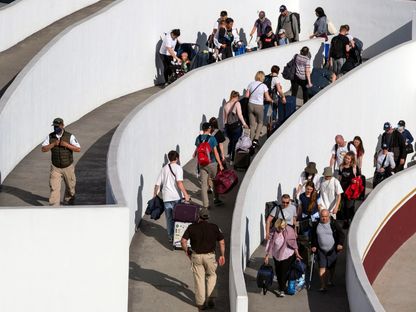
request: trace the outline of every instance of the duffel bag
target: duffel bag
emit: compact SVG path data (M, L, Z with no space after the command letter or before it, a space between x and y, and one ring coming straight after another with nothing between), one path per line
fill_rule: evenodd
M232 187L238 183L238 178L234 170L230 169L225 169L225 170L218 172L214 182L216 193L221 194L223 194L229 191Z

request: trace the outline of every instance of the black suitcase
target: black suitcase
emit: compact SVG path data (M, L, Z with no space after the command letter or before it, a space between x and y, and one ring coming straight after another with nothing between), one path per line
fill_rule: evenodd
M263 294L265 295L266 294L268 289L272 286L274 274L272 266L264 264L259 268L257 275L257 286L263 290Z
M250 152L245 151L241 150L237 150L235 154L234 161L234 169L238 170L239 169L247 170L250 164L251 158Z

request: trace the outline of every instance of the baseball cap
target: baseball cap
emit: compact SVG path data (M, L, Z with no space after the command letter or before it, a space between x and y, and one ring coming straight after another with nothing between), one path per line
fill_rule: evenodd
M285 5L281 5L279 9L280 12L283 12L287 10L287 7Z
M382 144L382 149L388 149L388 145L385 143Z
M202 125L202 130L205 131L211 128L211 126L209 122L204 122Z
M405 121L404 120L400 120L398 123L398 126L401 127L405 127Z
M279 35L286 32L285 31L284 29L280 29L278 32Z
M391 128L391 126L390 122L385 122L383 128L385 130L387 130Z
M52 126L58 126L62 124L63 124L63 119L61 118L55 118L53 121Z
M199 215L200 219L206 220L209 219L209 210L206 208L201 208L199 211Z

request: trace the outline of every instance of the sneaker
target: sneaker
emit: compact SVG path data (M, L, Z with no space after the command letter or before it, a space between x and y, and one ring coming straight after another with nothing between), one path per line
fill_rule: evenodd
M209 309L210 308L211 309L215 307L215 300L213 299L208 299L207 305Z
M214 199L214 204L215 206L219 206L224 205L224 202L222 200L218 199Z
M285 295L284 291L277 291L277 297L285 297Z
M212 194L213 192L213 188L211 187L210 186L207 192L208 194Z
M173 237L169 237L168 239L169 243L173 243Z
M328 292L327 291L327 289L323 287L322 286L319 290L319 292L324 293Z
M230 163L230 166L233 166L234 164L234 163L231 159L229 163Z
M197 305L198 311L206 310L208 308L204 305Z

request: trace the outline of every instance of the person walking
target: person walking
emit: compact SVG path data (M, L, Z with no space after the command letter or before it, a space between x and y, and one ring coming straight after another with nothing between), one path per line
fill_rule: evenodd
M273 101L269 94L269 89L263 82L265 78L265 75L263 71L258 71L255 76L255 80L248 85L245 97L249 99L248 103L249 113L250 137L253 142L253 146L254 148L258 147L259 143L259 139L263 125L264 114L264 110L263 105L265 100L270 103L274 102Z
M343 192L342 187L338 179L336 179L333 175L332 167L324 167L323 177L320 181L320 203L319 202L320 209L326 209L330 212L331 216L335 219L340 205L341 199L341 195Z
M174 229L173 210L174 206L183 198L188 202L190 201L190 197L185 188L183 182L183 168L178 164L179 158L178 152L172 150L168 154L169 163L162 168L155 184L153 197L156 197L159 192L161 185L162 187L162 195L164 204L168 237L169 242L173 242Z
M337 258L337 254L343 250L345 236L341 228L336 221L330 218L330 213L326 208L320 211L320 222L314 226L312 232L311 251L318 254L319 271L321 286L320 291L324 293L327 289L327 285L332 286L334 285L335 269Z
M271 28L271 21L267 18L265 13L264 11L260 11L258 15L258 19L256 20L252 29L250 33L250 40L251 42L254 33L257 32L257 40L256 38L257 44L262 36L270 32L266 30L268 26Z
M413 143L414 139L412 135L408 129L406 129L406 124L404 120L400 120L397 125L397 131L400 132L403 137L405 141L405 149L406 153L405 160L406 163L406 158L408 154L410 154L414 152Z
M349 52L350 48L350 42L347 36L348 28L343 24L340 28L338 35L332 38L330 48L329 55L330 57L329 62L329 66L337 77L340 73L342 67L346 61L347 56L347 52Z
M60 206L60 201L61 181L63 178L65 185L64 205L74 205L76 180L75 171L73 163L73 152L80 152L81 148L79 143L73 134L65 130L64 126L64 122L62 118L55 118L52 124L54 131L49 134L42 144L41 152L46 152L51 151L51 157L50 180L49 178L50 190L49 205L54 206Z
M225 104L223 109L223 113L225 124L225 133L229 140L228 149L228 154L230 158L230 165L234 161L236 144L238 140L241 136L243 131L242 127L249 128L245 121L242 112L241 105L239 101L240 96L239 92L233 90L230 95L229 101Z
M317 19L314 24L314 28L313 33L310 37L310 39L315 38L322 37L326 39L327 39L328 26L327 23L327 17L322 7L318 7L315 9L315 13L317 17Z
M195 296L196 304L199 310L204 310L207 308L215 308L215 303L216 293L215 289L217 277L216 271L217 267L216 254L215 255L217 241L219 243L220 255L218 259L218 264L222 267L225 263L225 242L223 234L217 225L209 222L209 210L203 207L199 212L199 218L198 222L190 225L185 231L181 240L181 245L186 254L191 261L191 266L193 274L195 287ZM192 251L188 247L187 240L190 240Z
M291 202L290 194L283 194L281 198L281 204L275 206L271 211L266 221L266 239L269 239L270 232L270 228L273 226L274 222L273 220L282 219L286 221L287 225L293 228L295 227L297 216L297 211L296 207Z
M295 42L299 41L299 31L298 22L297 18L295 14L289 11L285 5L281 5L279 9L280 13L278 20L277 26L276 33L278 33L280 29L284 29L287 37L288 38L290 42Z
M398 130L393 128L389 122L385 122L383 128L385 132L382 135L381 144L386 144L388 148L389 152L392 152L394 156L394 161L396 165L394 172L396 173L403 170L405 162L406 156L406 145L405 140L402 134Z
M176 54L175 50L174 50L177 43L177 39L180 35L180 29L173 29L170 34L166 34L163 39L162 44L159 50L159 54L164 66L164 73L163 71L166 86L169 82L169 77L172 73L172 66L171 61L176 60L180 65L181 60Z
M294 80L291 80L291 88L292 96L298 97L297 96L299 85L302 89L303 97L303 104L305 104L309 99L308 87L309 88L313 87L311 80L311 74L310 55L308 47L304 47L300 50L300 54L296 54L294 57L296 70Z

